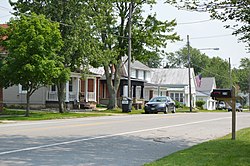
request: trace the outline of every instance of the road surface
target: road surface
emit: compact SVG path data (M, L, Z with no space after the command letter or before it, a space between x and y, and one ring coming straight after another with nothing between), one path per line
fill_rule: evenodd
M125 115L119 116L96 117L76 119L56 120L29 122L21 122L10 124L0 124L0 165L3 166L89 166L139 166L170 154L179 150L184 149L199 143L226 135L231 133L231 113L226 112L224 113L188 113L166 114ZM250 112L237 113L237 130L243 128L250 127Z

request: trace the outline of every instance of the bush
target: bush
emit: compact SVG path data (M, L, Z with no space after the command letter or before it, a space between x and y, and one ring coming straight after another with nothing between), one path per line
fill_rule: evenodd
M197 100L199 101L196 101L196 106L201 109L203 109L203 105L205 104L205 101L201 100Z
M175 101L175 107L178 108L183 108L184 106L181 102Z

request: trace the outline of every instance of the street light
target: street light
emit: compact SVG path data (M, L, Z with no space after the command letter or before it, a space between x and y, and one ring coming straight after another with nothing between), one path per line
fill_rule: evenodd
M202 49L197 49L200 50L219 50L219 48L200 48Z

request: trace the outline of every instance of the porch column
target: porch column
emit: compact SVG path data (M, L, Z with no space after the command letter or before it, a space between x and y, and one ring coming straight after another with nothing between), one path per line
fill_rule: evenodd
M80 80L78 76L76 79L76 99L78 103L79 101L79 95L80 91L78 90L80 90L80 86L79 82Z
M86 103L87 101L88 103L88 78L86 78L85 81L85 89L84 93L86 93L84 95Z
M66 82L66 88L65 86L66 93L65 102L69 102L69 81Z
M141 86L141 91L140 98L143 99L144 97L144 93L143 95L144 90L144 86Z
M133 97L136 98L136 86L133 86Z
M94 79L94 100L96 103L96 99L97 89L96 86L97 88L96 83L96 76Z

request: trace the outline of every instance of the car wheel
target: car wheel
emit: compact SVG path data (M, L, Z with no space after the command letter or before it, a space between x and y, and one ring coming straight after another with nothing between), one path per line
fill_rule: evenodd
M165 114L169 113L168 112L168 107L166 105L164 113Z
M172 113L175 113L176 111L176 107L174 106Z

